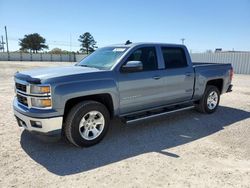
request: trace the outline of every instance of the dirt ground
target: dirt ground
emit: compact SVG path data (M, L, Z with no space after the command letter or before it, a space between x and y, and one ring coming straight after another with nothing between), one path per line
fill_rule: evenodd
M140 123L127 126L117 120L113 121L109 133L101 143L93 147L80 149L72 146L62 141L47 141L39 139L18 127L12 112L12 101L14 94L13 74L18 70L50 66L59 66L70 63L34 62L0 62L0 149L0 187L250 187L250 75L234 75L234 92L222 95L220 106L215 114L207 115L201 114L193 110L186 111Z

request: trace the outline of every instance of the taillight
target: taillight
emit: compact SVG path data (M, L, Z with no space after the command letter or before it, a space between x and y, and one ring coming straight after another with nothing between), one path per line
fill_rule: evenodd
M229 75L230 73L230 81L232 81L233 75L233 68L231 68L230 71Z

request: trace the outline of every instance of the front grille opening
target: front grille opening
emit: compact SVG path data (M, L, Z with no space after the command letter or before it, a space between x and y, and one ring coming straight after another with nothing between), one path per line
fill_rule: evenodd
M16 89L22 91L22 92L26 92L27 88L26 85L21 84L19 83L15 83Z
M16 116L16 117L19 127L27 127L26 123L22 120Z
M28 107L27 97L22 96L18 94L17 93L17 98L18 102Z

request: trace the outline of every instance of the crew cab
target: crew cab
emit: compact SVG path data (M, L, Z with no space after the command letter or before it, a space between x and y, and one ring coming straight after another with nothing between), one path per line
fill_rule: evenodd
M51 135L63 135L73 144L77 146L84 147L90 146L98 143L103 139L108 130L111 118L118 117L127 123L131 123L183 110L194 108L203 113L212 113L216 111L219 103L221 94L232 91L232 82L233 70L231 64L192 63L190 56L185 45L156 43L133 43L129 44L114 45L100 48L75 65L62 67L48 68L42 68L20 72L17 72L14 77L16 95L13 102L14 114L17 120L19 126L24 128L31 132L40 134Z

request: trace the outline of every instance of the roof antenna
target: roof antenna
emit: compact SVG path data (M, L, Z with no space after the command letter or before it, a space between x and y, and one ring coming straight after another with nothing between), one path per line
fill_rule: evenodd
M129 40L127 40L125 44L126 45L132 44L133 43Z

